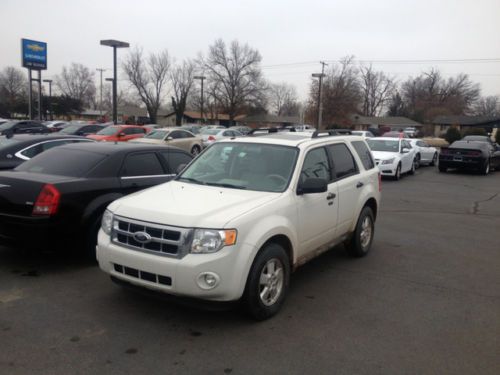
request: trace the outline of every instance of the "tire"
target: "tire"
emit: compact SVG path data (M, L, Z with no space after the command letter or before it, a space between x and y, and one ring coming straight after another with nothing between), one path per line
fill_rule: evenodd
M490 172L490 159L486 160L481 170L481 174L486 175L488 175Z
M350 240L344 244L349 255L355 257L362 257L367 255L371 247L373 241L374 235L374 219L373 212L371 208L366 205L361 212L358 219L355 230Z
M99 230L101 225L102 215L100 215L91 221L85 233L84 244L84 254L86 258L92 261L96 262L96 252L97 238Z
M199 154L201 150L200 146L196 145L194 145L191 150L191 154L195 156Z
M415 164L415 169L416 169L420 168L421 164L421 155L419 154L417 154L414 163L415 161L416 166Z
M400 180L401 176L401 164L398 164L395 174L393 178L393 179L397 181Z
M247 310L252 317L258 321L264 320L273 316L279 311L285 300L288 291L290 275L290 263L289 258L282 246L278 244L272 243L265 246L258 254L253 263L248 278L244 298Z
M429 164L431 166L435 166L437 159L438 156L437 153L434 153L432 160Z
M418 163L416 159L414 159L412 163L411 169L410 169L408 173L411 175L414 175L417 167L417 163Z

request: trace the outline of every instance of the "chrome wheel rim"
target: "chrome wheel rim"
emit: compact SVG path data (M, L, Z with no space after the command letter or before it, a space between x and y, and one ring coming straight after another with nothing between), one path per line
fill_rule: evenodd
M192 155L198 155L199 153L199 148L195 146L196 147L193 147L192 151Z
M371 220L369 216L366 216L363 220L361 226L360 239L361 247L366 248L369 244L371 240L372 234L372 227Z
M284 282L284 270L282 262L278 258L273 258L268 260L262 269L259 281L259 294L261 302L266 306L271 306L278 300L282 293Z

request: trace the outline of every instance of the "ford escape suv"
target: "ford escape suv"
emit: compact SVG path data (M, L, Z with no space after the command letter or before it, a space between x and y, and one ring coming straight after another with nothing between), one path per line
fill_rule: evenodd
M358 136L315 133L276 133L260 137L245 137L216 142L204 151L172 181L117 200L110 204L104 214L98 240L97 255L100 268L114 280L174 295L212 301L242 301L257 320L269 318L278 312L286 297L292 271L312 258L342 242L350 254L357 257L366 256L372 244L380 196L380 175L365 140Z

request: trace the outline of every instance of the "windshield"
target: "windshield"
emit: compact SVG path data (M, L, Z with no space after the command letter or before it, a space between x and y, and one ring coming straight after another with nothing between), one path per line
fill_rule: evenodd
M1 130L5 130L9 129L17 123L16 121L9 121L7 122L6 122L0 125L0 132Z
M248 143L228 143L224 142L214 144L196 159L176 180L180 181L211 186L218 186L230 188L272 192L283 192L288 186L296 161L298 149L293 147L275 145Z
M168 133L168 131L162 130L155 130L146 135L144 138L156 139L163 140Z
M113 135L119 131L120 129L119 127L111 126L108 127L96 133L96 135Z
M369 146L372 151L378 151L395 152L399 152L399 140L388 140L372 139L368 139L367 142Z
M102 160L106 158L106 155L89 151L66 149L58 147L40 154L36 157L30 160L25 162L14 169L16 171L21 171L33 173L39 173L75 177L81 177L87 174L96 165Z

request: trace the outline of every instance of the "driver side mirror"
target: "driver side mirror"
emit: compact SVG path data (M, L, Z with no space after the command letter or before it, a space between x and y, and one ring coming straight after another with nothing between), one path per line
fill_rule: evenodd
M319 193L326 192L328 184L326 180L322 178L308 178L301 183L300 183L297 190L297 194L299 195L315 193Z
M166 139L166 141L169 141L175 139L171 136L168 136Z
M410 151L410 149L408 148L403 148L401 152L403 154L409 153Z

